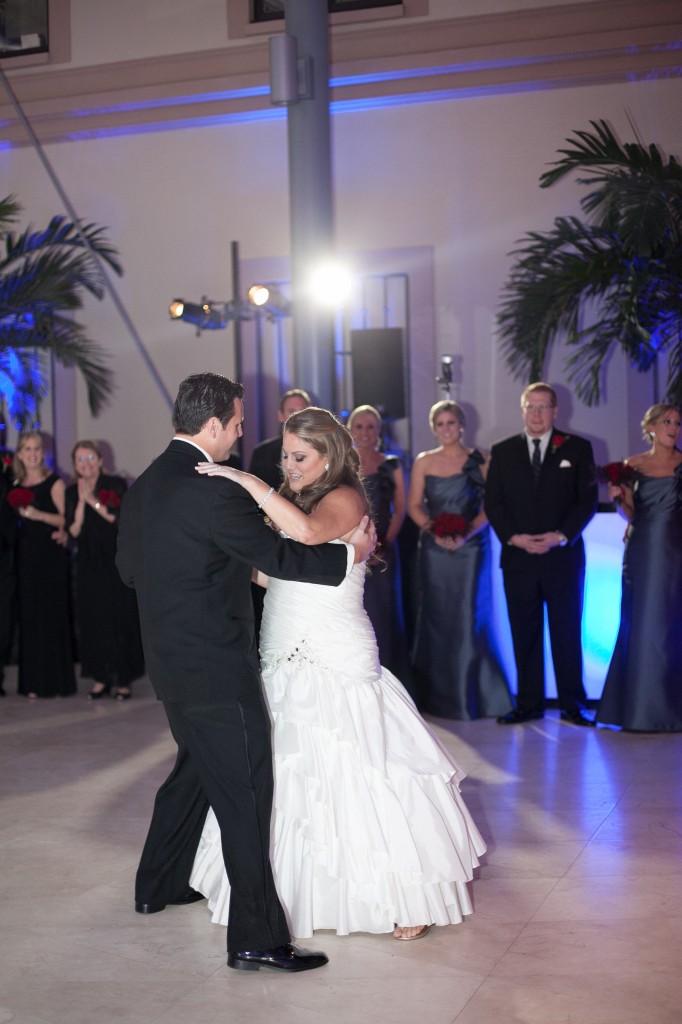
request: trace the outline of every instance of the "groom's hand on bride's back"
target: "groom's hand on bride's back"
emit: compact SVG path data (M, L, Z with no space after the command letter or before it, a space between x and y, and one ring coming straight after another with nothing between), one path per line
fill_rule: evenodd
M355 553L355 563L366 561L371 555L377 543L376 527L369 517L365 515L347 540L353 546Z

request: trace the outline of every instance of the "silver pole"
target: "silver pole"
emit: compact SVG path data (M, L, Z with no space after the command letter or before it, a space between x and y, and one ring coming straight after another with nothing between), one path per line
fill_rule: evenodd
M287 0L285 17L286 33L297 40L299 66L304 62L311 87L309 96L288 105L288 133L293 312L294 361L297 386L304 386L313 392L321 405L333 408L336 390L334 356L333 311L319 308L307 291L306 286L310 271L333 253L333 221L329 100L329 58L327 5L321 0Z

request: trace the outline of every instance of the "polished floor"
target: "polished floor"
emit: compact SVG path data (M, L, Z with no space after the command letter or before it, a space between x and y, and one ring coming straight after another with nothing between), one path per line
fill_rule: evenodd
M82 695L61 700L31 702L15 695L11 669L7 696L0 705L0 1024L332 1024L389 1022L427 1024L678 1024L682 1019L680 952L682 945L682 735L636 735L580 728L559 722L557 712L526 726L500 727L490 720L470 723L434 722L437 732L469 774L462 789L490 849L473 887L476 912L464 925L437 929L420 942L398 943L389 936L316 934L315 945L330 954L328 968L291 977L229 971L225 966L225 931L210 923L204 902L143 918L132 911L133 876L156 788L169 769L173 752L162 709L143 680L131 701L88 704Z

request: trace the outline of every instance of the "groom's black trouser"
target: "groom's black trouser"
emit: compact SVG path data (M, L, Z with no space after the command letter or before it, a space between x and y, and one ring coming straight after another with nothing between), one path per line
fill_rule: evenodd
M209 804L213 809L221 830L223 854L231 888L227 948L233 952L270 948L289 942L289 931L275 888L269 857L271 812L273 791L271 724L260 693L217 704L203 705L163 703L179 752L172 772L157 793L152 820L136 877L136 900L146 903L168 903L185 893Z

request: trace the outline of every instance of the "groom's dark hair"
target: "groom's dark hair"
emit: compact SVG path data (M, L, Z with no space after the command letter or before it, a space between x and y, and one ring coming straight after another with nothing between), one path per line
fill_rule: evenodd
M173 409L173 426L176 432L193 436L197 435L211 417L217 417L223 428L234 415L236 398L242 398L244 391L244 385L219 374L206 372L188 376L180 385Z

